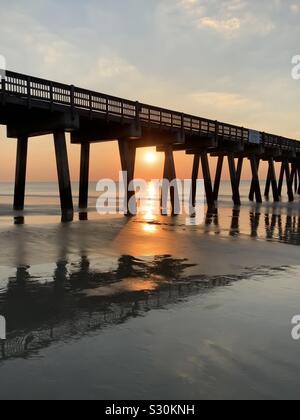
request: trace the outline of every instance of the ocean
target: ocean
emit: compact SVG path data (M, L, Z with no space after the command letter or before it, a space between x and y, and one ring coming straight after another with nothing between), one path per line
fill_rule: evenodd
M95 399L130 400L273 399L300 399L300 343L292 335L292 319L300 313L300 209L299 196L291 205L284 196L282 203L265 202L262 206L248 202L249 181L241 184L242 207L233 207L229 182L223 182L217 211L208 211L205 207L203 223L187 227L184 216L173 217L150 214L128 218L118 215L98 215L95 208L98 195L95 182L90 184L90 205L86 219L82 221L76 208L73 223L61 223L57 183L27 183L26 210L22 212L12 212L13 184L2 182L0 194L0 315L6 317L7 339L0 342L0 399ZM73 184L74 203L78 199L78 184Z

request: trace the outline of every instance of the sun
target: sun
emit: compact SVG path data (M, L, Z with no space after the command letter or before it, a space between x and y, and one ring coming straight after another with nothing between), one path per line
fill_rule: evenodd
M144 159L146 163L151 165L156 163L157 161L157 156L155 152L147 152L145 155Z

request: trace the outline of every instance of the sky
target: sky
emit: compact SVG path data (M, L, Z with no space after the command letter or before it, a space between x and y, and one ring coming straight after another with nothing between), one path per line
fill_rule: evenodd
M2 18L0 28L0 52L6 59L8 69L19 72L66 83L214 119L300 139L300 122L299 115L300 81L291 79L292 57L300 54L300 0L78 0L13 0L9 2L0 0ZM52 138L48 137L30 139L29 154L28 179L44 181L56 180L56 173ZM116 178L120 166L117 145L110 144L92 146L91 179L98 180L104 177ZM5 127L1 127L0 180L9 181L14 178L16 140L6 140ZM145 151L139 151L136 174L148 179L161 176L163 159L160 154L156 163L146 166L143 158ZM186 178L191 176L191 158L178 153L176 160L179 177ZM79 146L68 146L72 179L77 180L79 171ZM243 177L249 177L248 167Z

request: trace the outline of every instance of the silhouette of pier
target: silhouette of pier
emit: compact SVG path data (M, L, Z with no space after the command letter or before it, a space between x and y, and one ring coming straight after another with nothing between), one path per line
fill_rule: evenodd
M90 148L90 144L118 140L122 170L128 173L127 181L128 185L134 179L134 174L137 148L146 147L156 147L158 152L165 153L164 178L171 180L176 179L176 170L174 160L174 151L184 151L195 158L192 170L192 197L196 198L196 188L200 165L202 165L207 203L212 208L218 199L225 158L228 162L232 189L233 201L235 205L241 205L240 184L244 164L247 159L251 162L252 181L248 199L260 203L264 200L259 175L261 161L268 162L268 174L264 194L268 200L272 192L274 202L279 202L282 195L284 182L286 182L289 201L293 202L295 194L300 194L300 141L204 118L198 117L83 89L34 77L7 71L5 77L1 78L0 97L0 124L7 126L7 137L17 139L16 173L15 182L14 210L24 210L28 144L29 137L53 134L55 148L62 214L72 220L74 210L65 134L71 132L71 144L81 145L80 186L79 209L88 208L88 197ZM211 174L209 155L218 159L216 174ZM280 164L280 174L277 180L276 164ZM127 200L131 199L133 193L128 192ZM171 195L173 209L175 197Z

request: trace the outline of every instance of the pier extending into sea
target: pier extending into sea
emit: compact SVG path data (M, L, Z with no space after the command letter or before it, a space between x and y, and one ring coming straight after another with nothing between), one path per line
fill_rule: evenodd
M71 133L71 143L81 147L80 183L79 209L88 208L88 197L90 148L90 144L111 141L118 141L121 162L123 171L127 172L127 187L134 178L134 174L137 148L156 146L157 151L165 154L164 178L171 181L177 178L174 156L175 151L182 151L194 157L192 172L192 199L195 204L198 174L202 164L207 204L212 208L218 200L224 164L228 162L232 189L232 197L235 205L241 206L240 185L245 159L251 162L252 180L249 196L250 201L263 202L263 196L269 199L271 195L274 202L280 202L284 183L286 183L289 201L293 202L296 194L300 194L300 144L297 140L251 129L178 112L83 89L77 87L12 72L7 70L1 79L0 94L0 124L7 126L7 137L17 139L17 147L14 204L14 210L24 210L28 144L29 139L36 136L53 135L55 148L59 189L62 213L72 220L74 210L65 133ZM263 192L259 176L260 163L266 161L269 169L266 184ZM216 173L211 173L209 155L218 159ZM276 165L280 165L280 174L277 178ZM127 192L127 200L131 200L133 193ZM173 209L175 197L171 193L171 198Z

